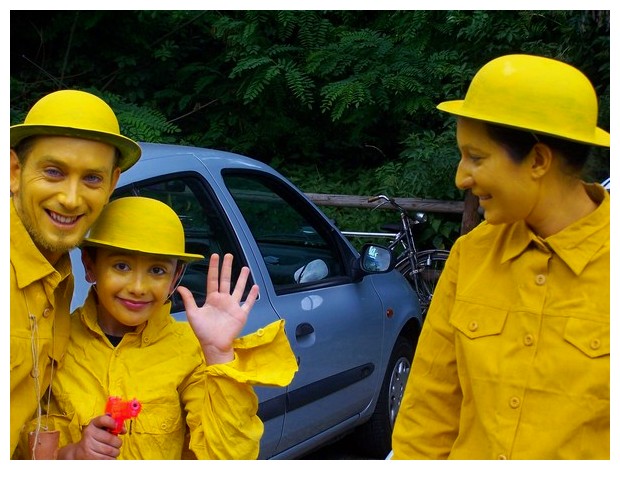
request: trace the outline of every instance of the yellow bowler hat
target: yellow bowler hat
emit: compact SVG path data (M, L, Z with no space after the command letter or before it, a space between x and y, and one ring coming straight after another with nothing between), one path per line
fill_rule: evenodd
M596 93L589 79L577 69L565 63L553 59L537 56L520 54L498 57L484 65L476 74L472 80L464 100L453 100L440 103L436 108L460 116L572 140L582 143L610 147L610 134L597 126L598 114L598 103Z
M82 246L107 247L153 255L158 255L177 258L184 261L191 261L204 259L204 255L185 253L185 238L183 226L179 218L172 208L160 201L144 197L123 197L108 203L82 243Z
M141 155L141 148L136 142L120 134L119 124L116 116L108 104L98 97L86 92L75 90L60 90L47 95L40 99L31 109L22 124L11 126L10 131L10 144L11 148L15 147L20 141L28 137L39 135L54 135L75 137L99 141L112 145L120 151L121 157L119 166L123 172L137 162Z

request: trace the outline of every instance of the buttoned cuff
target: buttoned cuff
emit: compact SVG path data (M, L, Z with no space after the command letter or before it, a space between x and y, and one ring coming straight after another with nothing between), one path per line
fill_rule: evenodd
M231 362L206 366L206 372L208 376L223 376L231 378L241 383L263 386L277 386L282 387L290 384L298 368L295 356L292 350L284 329L285 321L281 319L233 341L234 358Z

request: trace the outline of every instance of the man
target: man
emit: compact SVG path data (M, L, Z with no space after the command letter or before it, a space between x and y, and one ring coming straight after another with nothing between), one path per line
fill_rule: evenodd
M16 450L20 432L31 419L37 419L33 438L36 444L42 442L46 428L41 412L47 388L53 380L54 368L63 356L69 335L69 311L73 288L69 250L77 246L95 221L112 194L121 172L133 165L140 158L141 150L137 143L121 135L116 115L104 101L89 93L73 90L61 90L43 97L30 110L23 124L12 126L10 130L10 222L10 260L11 350L10 354L11 458L23 458L29 454Z

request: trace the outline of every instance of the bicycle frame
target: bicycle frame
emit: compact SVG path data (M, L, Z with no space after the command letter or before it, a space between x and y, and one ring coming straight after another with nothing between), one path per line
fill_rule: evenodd
M400 211L401 230L395 239L389 247L390 249L394 250L397 242L401 244L403 250L397 259L396 266L397 269L402 270L402 263L407 261L410 267L411 277L413 281L416 292L419 292L418 277L417 278L419 271L417 261L417 250L412 230L412 222L415 222L404 211Z
M392 199L384 195L369 198L367 202L383 201L372 210L389 203L399 211L400 221L400 227L387 247L397 255L395 268L401 272L412 285L419 299L423 315L425 316L433 295L435 285L444 265L449 253L448 251L435 249L431 250L419 251L416 246L413 231L413 226L426 222L426 214L417 213L413 219L405 210Z

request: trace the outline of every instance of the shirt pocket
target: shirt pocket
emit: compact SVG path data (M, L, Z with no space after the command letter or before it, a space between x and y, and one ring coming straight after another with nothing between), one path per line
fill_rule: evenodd
M564 339L588 357L592 358L596 358L610 355L610 324L604 323L578 318L568 318L564 332Z
M476 304L456 301L450 320L452 326L466 337L472 340L501 334L504 328L508 312L504 310L486 305Z
M27 365L26 360L31 353L28 347L30 342L26 339L27 337L19 335L13 335L12 333L10 341L10 368L11 372L16 371L23 365ZM11 383L11 389L14 385ZM14 380L11 377L11 382Z
M141 412L135 420L134 418L136 432L144 433L152 435L169 435L178 431L184 428L184 419L180 405L177 403L143 403Z

